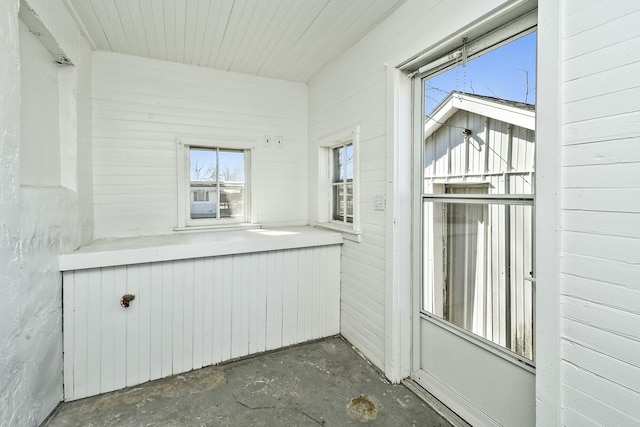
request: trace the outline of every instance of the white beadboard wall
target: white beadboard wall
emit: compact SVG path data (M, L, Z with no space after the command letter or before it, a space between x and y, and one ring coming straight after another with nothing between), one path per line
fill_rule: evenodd
M318 146L347 135L358 125L360 126L360 186L362 243L347 241L343 244L341 276L341 333L355 345L379 368L385 370L385 308L386 288L393 285L385 282L386 271L392 261L386 258L386 230L389 225L385 211L374 211L373 204L375 194L385 194L391 183L387 182L387 144L391 144L393 129L386 129L388 105L392 100L387 98L387 65L396 66L395 59L406 54L403 59L407 59L503 3L497 0L483 2L420 0L409 0L337 60L309 82L309 181L311 189L309 207L310 222L316 221L320 207L314 194L318 189ZM388 198L387 207L393 202Z
M340 245L331 245L262 252L67 271L63 273L65 395L65 400L73 400L106 392L185 372L224 361L339 333ZM137 296L126 309L119 305L120 298L128 292Z
M640 18L640 5L636 2L586 2L576 0L567 2L564 8L563 69L562 213L562 309L562 371L563 425L640 425L640 179L640 112L638 108L640 65L640 30L637 23Z
M269 226L307 224L307 88L305 84L289 82L113 53L95 52L93 63L93 149L95 238L171 233L177 222L176 137L210 138L223 142L227 140L255 141L257 145L258 176L252 177L252 190L258 193L258 221ZM265 135L284 137L283 148L265 148L261 142Z

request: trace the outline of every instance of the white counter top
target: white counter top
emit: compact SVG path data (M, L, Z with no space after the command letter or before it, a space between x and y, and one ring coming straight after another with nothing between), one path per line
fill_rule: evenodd
M101 239L96 240L71 253L59 255L60 271L95 268L122 265L237 254L339 244L343 243L341 233L318 229L309 226L280 228L222 231L177 233L165 235Z

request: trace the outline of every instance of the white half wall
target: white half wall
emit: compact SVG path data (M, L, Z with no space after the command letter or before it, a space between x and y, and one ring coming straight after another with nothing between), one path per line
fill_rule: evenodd
M64 272L65 342L65 400L73 400L138 384L241 357L333 335L339 333L339 269L340 245L334 244L247 253L233 253L220 256L114 266ZM136 296L127 309L120 306L120 298L128 292ZM232 242L225 245L228 251L247 232L238 231ZM210 243L213 248L217 243L214 238Z
M307 85L112 53L98 52L93 57L93 142L95 235L101 237L144 235L171 233L177 225L177 179L176 138L181 137L210 138L216 142L233 141L248 141L257 143L258 175L251 178L252 190L257 192L258 221L268 226L307 224ZM283 148L265 147L262 141L265 135L283 137Z

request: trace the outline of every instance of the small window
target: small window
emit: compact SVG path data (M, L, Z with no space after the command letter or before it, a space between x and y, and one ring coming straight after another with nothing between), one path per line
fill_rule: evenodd
M353 191L353 144L349 143L332 149L332 168L333 172L332 187L332 205L332 220L342 222L353 223L354 210Z
M319 143L318 209L316 226L342 232L344 238L360 243L361 237L359 214L360 210L359 201L359 137L360 133L358 125L349 135L340 134Z
M190 179L190 191L193 195L190 207L190 219L216 219L229 218L239 221L244 221L245 203L245 151L229 150L218 148L207 148L191 147L189 151Z
M207 141L198 139L190 143L178 140L178 197L179 205L177 230L187 227L205 227L247 225L255 222L254 213L250 208L251 203L250 190L250 156L254 146L243 143L231 142L227 146L221 145L215 146Z
M196 202L205 202L209 201L209 192L205 190L194 190L192 191L193 195L193 201Z

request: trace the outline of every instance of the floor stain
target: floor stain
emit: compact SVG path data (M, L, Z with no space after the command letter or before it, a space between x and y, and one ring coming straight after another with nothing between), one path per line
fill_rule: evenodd
M361 395L351 400L347 407L347 411L350 416L362 422L369 422L374 420L377 418L378 410L378 405L374 401L372 397L365 395Z
M139 408L143 407L145 402L153 400L157 398L176 398L198 393L204 393L213 390L220 384L225 382L225 376L224 372L207 369L202 369L183 375L179 375L150 382L138 387L99 396L92 405L84 405L80 412L85 413L90 413L94 411L102 411L116 408L121 405L135 405Z

